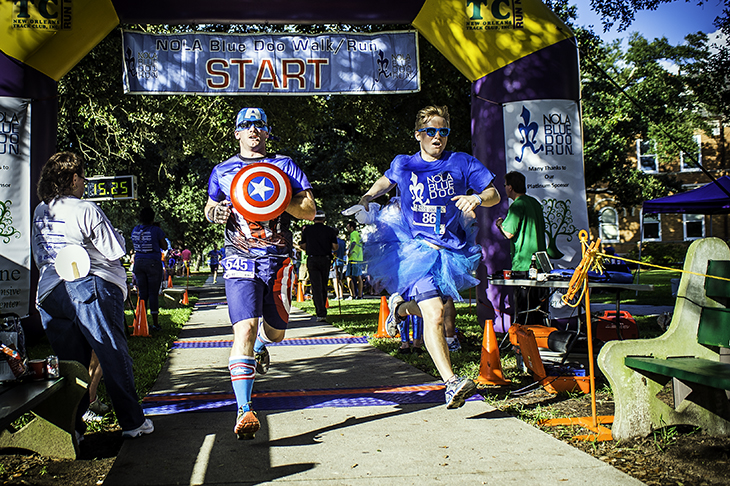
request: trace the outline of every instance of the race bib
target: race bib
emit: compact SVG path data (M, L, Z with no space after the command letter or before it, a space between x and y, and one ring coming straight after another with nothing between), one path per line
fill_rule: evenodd
M445 233L446 227L441 224L441 216L446 213L446 207L444 206L429 205L415 204L413 207L413 224L416 226L432 227L435 233L441 235Z
M225 268L224 278L255 278L255 260L252 260L235 256L230 257L227 257L221 261L221 265Z

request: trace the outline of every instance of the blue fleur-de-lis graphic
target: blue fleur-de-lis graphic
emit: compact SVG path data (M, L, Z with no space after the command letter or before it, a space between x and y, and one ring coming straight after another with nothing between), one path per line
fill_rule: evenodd
M375 60L379 67L379 70L377 76L377 81L379 81L381 73L385 78L390 77L390 73L388 72L389 68L389 60L385 56L382 50L379 50L378 53L379 59Z
M411 179L411 183L409 189L413 198L413 203L416 204L424 205L429 203L429 200L425 200L423 199L425 188L424 184L418 182L418 178L416 174L412 172Z
M137 73L135 65L135 60L134 55L132 50L128 47L126 51L124 56L127 66L128 72L131 77L136 77Z
M518 130L522 135L522 147L520 156L514 158L518 162L522 162L526 148L529 148L533 154L537 154L545 148L542 144L536 149L534 144L536 140L536 136L539 129L539 126L537 122L530 122L531 115L529 110L528 110L523 106L522 111L520 115L524 123L520 123L518 126Z

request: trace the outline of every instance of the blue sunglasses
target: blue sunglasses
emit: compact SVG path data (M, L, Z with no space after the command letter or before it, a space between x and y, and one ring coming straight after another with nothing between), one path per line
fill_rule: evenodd
M450 128L440 128L428 127L417 130L419 132L425 132L428 137L433 137L438 133L442 137L448 137L450 133Z

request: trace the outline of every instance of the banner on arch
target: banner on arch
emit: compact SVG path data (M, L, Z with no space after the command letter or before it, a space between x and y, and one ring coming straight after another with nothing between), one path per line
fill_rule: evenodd
M30 129L30 99L10 97L0 97L0 317L10 316L23 317L28 315L31 297L30 290L31 240L30 236L31 220L31 210L30 206L31 192Z
M332 33L316 35L274 34L251 34L244 35L205 33L175 34L152 34L124 31L122 44L124 60L123 84L125 92L144 94L207 94L246 95L379 94L416 92L421 90L416 32L386 32L371 34L347 33Z
M578 233L582 229L588 230L588 221L583 158L583 146L578 102L570 100L527 100L507 103L503 107L505 137L506 171L518 171L525 175L528 194L542 202L548 240L548 254L563 268L576 268L582 257Z

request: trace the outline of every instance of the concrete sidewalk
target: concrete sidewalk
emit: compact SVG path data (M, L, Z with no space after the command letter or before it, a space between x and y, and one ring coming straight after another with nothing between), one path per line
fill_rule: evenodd
M156 428L152 435L125 441L104 485L292 484L323 485L538 484L638 485L643 483L523 422L496 410L477 396L460 409L446 410L441 383L407 364L370 346L364 338L353 337L294 308L286 341L269 348L273 364L268 374L256 376L253 405L263 426L252 441L237 441L233 428L236 414L227 365L232 332L222 287L206 287L189 322L184 327L144 405Z

